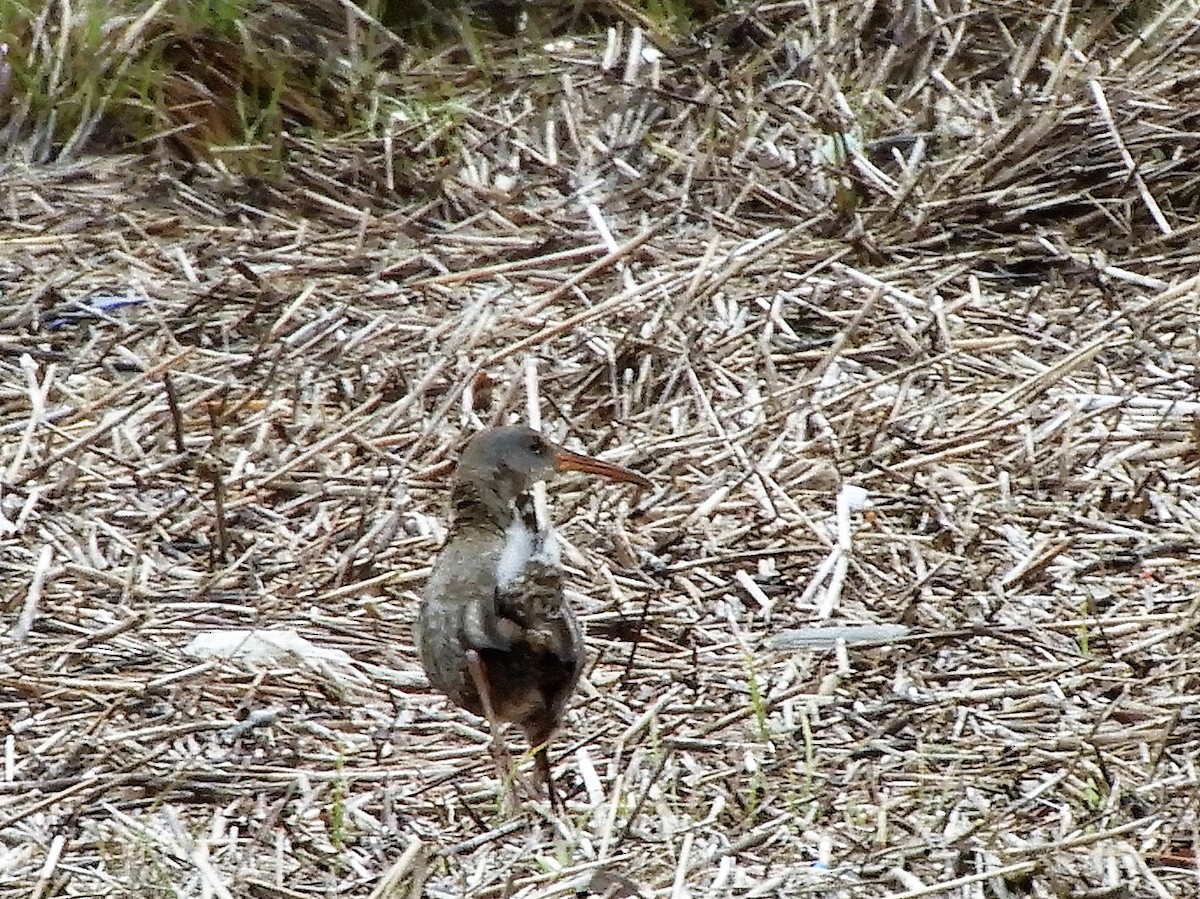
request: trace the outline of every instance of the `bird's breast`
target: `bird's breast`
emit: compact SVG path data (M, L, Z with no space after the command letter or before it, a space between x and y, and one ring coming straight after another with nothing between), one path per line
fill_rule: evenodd
M505 528L503 546L496 566L496 580L498 588L502 593L512 589L522 582L531 568L540 571L547 569L557 570L561 568L556 535L550 528L539 531L534 530L519 514Z

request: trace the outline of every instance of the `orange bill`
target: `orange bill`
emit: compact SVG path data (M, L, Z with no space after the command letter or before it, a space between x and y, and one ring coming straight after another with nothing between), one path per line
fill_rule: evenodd
M554 447L554 466L556 471L579 471L602 476L620 482L632 483L644 488L651 488L653 483L637 472L619 465L609 463L584 455L575 453L560 447Z

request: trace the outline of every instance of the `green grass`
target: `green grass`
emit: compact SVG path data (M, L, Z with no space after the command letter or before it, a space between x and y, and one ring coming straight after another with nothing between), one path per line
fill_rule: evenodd
M345 779L342 775L344 771L344 755L339 751L335 765L339 777L332 782L330 799L327 812L327 824L331 845L335 851L333 861L335 867L339 867L344 863L340 860L347 844L347 826L346 803L348 791Z
M195 29L197 33L209 32L231 39L237 38L240 22L245 18L250 4L244 0L177 0L168 6L169 14L181 30L189 26Z
M768 712L766 699L762 692L757 668L757 664L753 654L748 651L744 655L747 672L747 683L749 694L749 699L758 737L763 744L768 745L772 742L767 718Z
M521 70L522 54L539 52L539 41L566 28L596 32L621 14L665 40L719 12L724 5L696 0L632 0L626 3L469 0L446 4L429 0L363 0L357 16L336 0L312 0L302 15L286 4L262 5L243 0L171 0L149 17L151 0L78 0L70 5L0 0L0 40L9 43L14 97L8 119L0 122L16 151L36 161L72 158L91 151L156 152L193 159L215 158L228 168L264 173L281 167L286 134L319 139L381 134L397 122L413 121L432 132L453 130L453 100L444 87L403 77L406 70L447 53L460 76L466 62L474 77Z

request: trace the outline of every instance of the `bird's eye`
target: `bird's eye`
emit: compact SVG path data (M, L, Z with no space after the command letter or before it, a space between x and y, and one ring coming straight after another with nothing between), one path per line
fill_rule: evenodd
M529 447L530 451L537 455L541 455L545 453L547 449L546 441L538 437L533 437L530 442Z

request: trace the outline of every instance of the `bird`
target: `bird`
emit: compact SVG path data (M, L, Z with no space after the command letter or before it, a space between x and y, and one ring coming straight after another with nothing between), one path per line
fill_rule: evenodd
M564 573L553 528L539 524L532 491L535 484L563 471L578 471L648 488L653 484L636 471L568 450L529 427L509 426L483 430L467 441L456 468L450 491L451 521L447 537L431 569L414 627L414 642L430 684L458 706L489 721L497 762L507 758L499 731L505 722L520 727L532 748L537 779L544 784L552 806L561 807L550 770L548 747L583 672L587 656L582 629L564 593Z

